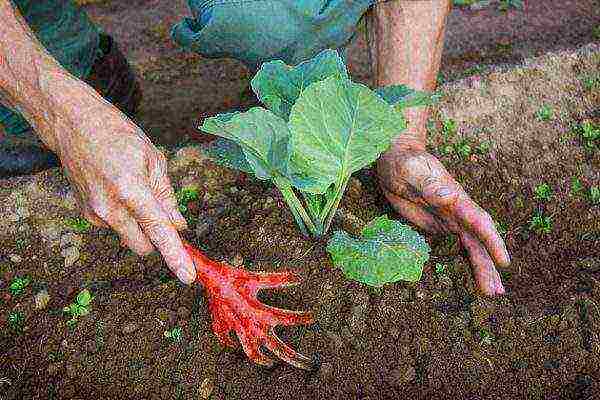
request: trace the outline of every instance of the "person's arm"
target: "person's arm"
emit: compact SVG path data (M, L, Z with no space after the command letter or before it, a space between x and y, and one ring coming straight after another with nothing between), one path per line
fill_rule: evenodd
M489 295L498 295L504 293L504 288L495 265L508 266L510 259L503 240L498 233L490 216L474 202L437 159L426 151L426 124L429 108L418 107L406 109L405 114L409 127L397 137L392 147L378 160L378 172L380 184L387 199L400 214L426 231L433 233L456 233L469 255L477 285L482 292ZM383 2L374 6L368 20L372 65L376 87L403 83L414 89L431 91L435 89L443 49L446 19L451 10L451 0L396 0Z
M0 0L0 66L0 100L6 105L20 112L26 119L47 147L57 153L56 139L54 129L54 123L61 113L65 112L68 97L81 97L81 93L85 92L89 95L94 90L68 72L47 52L34 35L21 15L18 10L10 0Z
M451 10L452 0L389 0L374 6L367 19L372 69L375 87L399 84L406 84L415 90L435 91L444 44L445 22ZM429 109L424 107L408 108L405 112L410 128L402 135L401 146L408 144L424 149L426 142L426 122L429 115Z
M162 254L167 264L182 281L190 284L195 278L195 268L176 230L186 228L185 220L178 211L173 189L167 175L166 160L140 128L115 107L99 95L94 89L65 70L41 45L11 1L0 0L0 100L23 115L46 146L59 156L65 174L69 180L85 217L96 226L111 226L121 237L122 242L139 254L149 254L156 247Z

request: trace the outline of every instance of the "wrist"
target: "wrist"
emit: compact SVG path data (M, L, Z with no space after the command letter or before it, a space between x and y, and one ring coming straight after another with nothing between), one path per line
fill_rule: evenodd
M429 114L429 109L424 107L416 107L412 108L404 109L404 115L407 122L407 128L399 135L395 138L392 144L392 148L398 150L414 150L425 151L427 140L426 120L427 121Z

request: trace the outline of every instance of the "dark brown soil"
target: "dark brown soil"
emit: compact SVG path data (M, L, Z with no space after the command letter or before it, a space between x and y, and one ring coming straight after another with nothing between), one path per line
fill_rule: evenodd
M502 273L508 294L495 300L477 295L467 260L453 238L427 236L434 253L419 284L394 283L379 293L346 279L330 262L323 243L302 238L276 191L268 185L222 168L203 157L193 145L171 151L169 171L176 186L197 182L203 196L191 230L184 235L216 259L243 258L246 269L272 271L288 268L302 273L302 285L285 291L263 293L260 299L275 306L316 312L316 325L281 330L282 338L303 353L313 356L319 368L309 373L281 364L267 370L249 363L241 351L222 349L212 334L206 300L201 287L185 288L172 279L159 255L140 258L120 246L116 234L96 228L78 235L80 256L73 266L65 266L61 250L70 230L62 218L78 216L67 183L58 170L0 183L0 399L56 398L61 399L400 399L595 399L600 389L600 207L571 189L571 177L580 177L586 189L600 185L600 152L586 152L571 128L587 119L600 126L600 86L586 88L581 78L600 75L600 47L582 45L592 41L591 30L599 18L593 1L527 2L527 10L508 12L455 10L451 18L443 72L447 79L441 104L433 108L429 146L471 195L500 222L514 264ZM115 1L89 6L91 15L116 37L142 77L145 96L140 122L157 143L168 145L194 133L195 122L204 115L217 113L236 103L248 80L247 72L234 61L210 60L177 52L167 39L168 27L186 13L183 1ZM353 178L334 228L355 231L360 224L391 210L381 197L371 170L364 170ZM70 330L61 311L85 287L95 294L90 313ZM368 81L362 40L356 41L349 52L354 76ZM552 232L543 235L528 228L536 209L553 218ZM27 274L34 279L23 295L7 298L11 278ZM443 149L467 141L474 149L487 140L490 147L465 157ZM553 196L546 202L534 199L533 188L544 181L553 188ZM461 79L473 64L497 64L506 61L510 64ZM25 315L24 332L15 332L6 321L10 311ZM455 138L442 134L441 121L452 117L460 126ZM51 297L46 309L35 309L34 295L45 288ZM539 121L534 114L545 103L557 113L550 121ZM183 327L183 340L173 344L162 333L176 326ZM508 34L517 46L493 47ZM435 273L436 263L446 264L446 273ZM538 58L527 58L538 52L553 52ZM576 49L555 53L562 46Z

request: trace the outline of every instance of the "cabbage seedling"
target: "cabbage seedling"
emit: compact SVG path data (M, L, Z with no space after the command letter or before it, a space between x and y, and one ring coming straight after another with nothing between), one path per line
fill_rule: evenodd
M254 175L259 179L272 181L281 193L303 233L319 237L327 232L352 174L374 162L391 144L392 139L407 127L402 110L408 107L429 105L436 99L435 95L415 91L403 85L380 88L374 91L366 86L351 81L344 63L336 51L326 50L312 59L293 67L286 65L281 60L264 63L250 84L265 107L255 107L247 111L222 114L206 119L201 127L204 132L222 137L208 148L208 154L222 164Z

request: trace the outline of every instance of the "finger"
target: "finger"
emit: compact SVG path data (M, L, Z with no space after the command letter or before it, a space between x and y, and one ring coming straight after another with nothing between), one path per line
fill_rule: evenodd
M120 186L119 193L119 198L123 201L146 235L163 256L168 266L183 283L190 284L194 281L196 275L194 265L190 256L185 250L181 239L175 227L172 223L168 215L157 201L149 188L138 184L132 184L128 187L125 185Z
M143 256L150 254L154 251L154 247L148 238L141 229L139 225L124 207L116 204L110 211L107 221L110 226L118 233L121 239L122 243L128 247L138 255Z
M303 325L308 325L314 323L314 318L312 312L298 311L288 310L270 306L264 305L264 309L272 315L276 320L276 324L284 326Z
M399 214L425 231L431 233L442 233L447 232L447 229L432 215L424 210L419 206L414 203L404 199L384 189L383 190L384 194L390 203Z
M496 264L503 267L507 267L510 263L510 258L504 241L498 232L491 217L465 194L463 198L455 205L453 214L458 222L482 242Z
M84 199L79 190L73 190L73 193L81 213L84 217L87 220L93 225L99 227L106 228L110 226L98 216L93 210L90 206L88 202Z
M154 196L161 205L164 211L168 214L171 221L178 230L184 230L188 228L187 222L180 212L173 188L167 173L167 162L162 153L158 156L152 158L149 167L150 174L149 177L149 184L154 195Z
M286 344L278 337L272 328L265 342L265 347L279 358L289 364L301 369L311 370L312 363L310 359L294 350Z
M496 269L495 265L483 245L475 238L467 232L460 232L461 241L468 253L472 265L474 277L477 285L480 291L489 296L501 295L506 292L501 281L500 275Z

